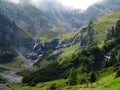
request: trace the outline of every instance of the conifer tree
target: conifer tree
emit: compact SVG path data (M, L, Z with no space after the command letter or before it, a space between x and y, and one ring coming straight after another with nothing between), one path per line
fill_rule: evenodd
M115 33L116 38L120 38L120 20L118 20L115 27L115 32L116 34Z
M91 83L95 82L97 78L96 79L96 75L93 71L92 74L90 76L90 81Z
M76 85L77 83L77 71L74 69L76 68L72 68L68 77L68 84L71 85Z
M91 19L90 21L87 28L88 28L88 45L95 45L94 36L94 32L93 21Z

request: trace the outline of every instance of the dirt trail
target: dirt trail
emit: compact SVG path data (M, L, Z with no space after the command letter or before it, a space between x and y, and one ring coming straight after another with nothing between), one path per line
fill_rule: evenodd
M16 72L15 68L8 67L6 66L0 65L1 68L4 68L8 70L2 73L0 73L1 77L2 76L8 80L8 84L17 83L21 83L22 79L22 77L16 75Z

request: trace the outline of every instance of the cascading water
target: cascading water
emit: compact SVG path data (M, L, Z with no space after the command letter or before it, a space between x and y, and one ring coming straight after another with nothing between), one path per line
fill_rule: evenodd
M39 36L41 32L40 33L41 29L40 31L41 27L40 26L40 22L39 18L37 18L34 24L35 29L36 33L34 37L34 45L32 49L31 53L29 53L28 57L27 57L32 64L33 64L38 61L43 54L42 48L44 47L44 43L43 45L39 40Z

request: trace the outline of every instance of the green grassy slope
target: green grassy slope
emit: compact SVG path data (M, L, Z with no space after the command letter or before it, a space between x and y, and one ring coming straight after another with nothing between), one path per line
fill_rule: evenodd
M60 58L61 62L67 60L71 60L72 56L72 55L77 53L80 46L80 44L76 44L71 47L65 48L62 52L58 58Z
M120 80L120 78L116 78L118 79L115 79L102 86L101 86L94 88L82 88L78 90L119 90L120 88L120 84L119 86Z
M17 90L50 90L50 87L54 86L57 87L57 90L119 90L120 88L120 84L119 86L120 80L120 78L118 78L114 79L115 75L115 73L114 73L112 74L111 74L101 79L94 83L90 84L91 83L87 84L72 86L68 86L66 82L66 80L62 79L61 80L57 80L49 82L42 83L38 84L35 86L31 86L17 85L13 86L9 88L3 90L14 90L12 89Z
M70 39L76 37L74 36L78 34L77 33L81 32L78 30L77 31L71 32L68 33L57 37L59 38L57 39L63 40Z
M68 28L67 28L64 26L57 25L53 25L53 27L51 28L44 28L44 32L43 30L42 33L40 35L39 39L42 41L50 41L55 38L59 36L59 35L63 35L67 33L68 32Z
M106 35L106 31L112 28L112 26L114 26L118 19L119 21L120 17L120 11L117 11L117 12L110 14L106 16L105 16L94 23L94 28L96 33L95 38L96 39L98 43L102 43L105 39Z

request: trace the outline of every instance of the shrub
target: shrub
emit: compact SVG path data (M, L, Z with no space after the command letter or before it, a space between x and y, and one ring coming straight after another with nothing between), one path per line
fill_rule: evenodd
M80 84L85 84L87 82L86 79L83 78L80 82Z
M55 83L51 84L48 90L56 90L57 88Z
M116 73L116 77L120 77L120 68Z
M90 82L92 83L96 81L97 79L96 75L93 71L92 74L90 76Z
M70 73L68 77L68 84L71 85L76 85L77 83L77 70L76 72L75 68L72 68Z

